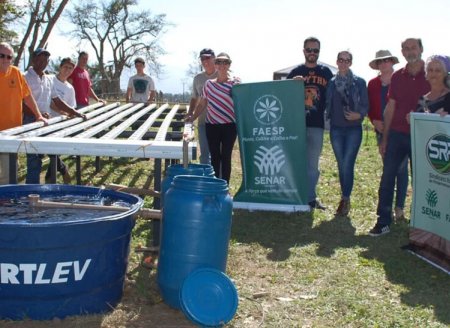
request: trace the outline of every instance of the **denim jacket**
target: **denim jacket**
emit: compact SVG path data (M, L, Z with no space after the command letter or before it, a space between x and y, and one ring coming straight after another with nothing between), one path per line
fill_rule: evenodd
M351 84L350 91L350 96L352 101L354 105L353 111L357 112L361 114L361 122L367 114L369 106L368 95L366 84L365 80L353 74L353 80ZM335 75L330 81L327 86L326 101L326 118L330 120L331 107L333 103L333 95L336 90L335 80L337 79Z

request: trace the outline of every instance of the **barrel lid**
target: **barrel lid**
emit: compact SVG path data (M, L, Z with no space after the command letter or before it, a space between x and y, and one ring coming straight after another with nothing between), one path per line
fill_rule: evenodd
M223 325L231 320L235 314L238 306L238 296L237 291L233 283L226 274L220 271L212 268L199 268L190 273L184 281L180 293L180 299L181 307L186 317L195 323L205 326L219 326Z

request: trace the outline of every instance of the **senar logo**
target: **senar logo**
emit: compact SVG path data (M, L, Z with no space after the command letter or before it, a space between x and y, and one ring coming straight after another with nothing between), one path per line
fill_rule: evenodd
M443 134L437 134L432 137L428 142L426 148L426 152L427 158L430 164L435 170L441 174L450 174L450 136Z

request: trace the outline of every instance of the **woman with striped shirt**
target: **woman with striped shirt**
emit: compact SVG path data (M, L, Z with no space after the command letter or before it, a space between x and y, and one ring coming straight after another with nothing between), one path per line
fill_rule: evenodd
M233 147L237 136L234 108L231 92L233 85L240 82L238 79L230 77L229 72L230 66L232 61L227 53L221 53L215 58L215 62L217 73L217 78L206 81L201 99L198 103L192 116L187 118L188 121L194 121L206 108L207 112L205 122L206 134L211 155L211 163L215 171L216 177L224 179L229 183L231 172L231 160Z

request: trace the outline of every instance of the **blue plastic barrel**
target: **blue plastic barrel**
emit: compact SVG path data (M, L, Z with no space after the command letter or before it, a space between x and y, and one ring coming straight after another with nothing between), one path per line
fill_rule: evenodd
M171 184L175 176L182 175L190 175L201 176L214 177L214 170L212 166L208 164L188 164L186 168L181 164L174 164L167 167L166 173L164 178L161 184L161 206L163 206L164 196L167 191L171 186Z
M179 296L182 284L186 277L194 270L201 268L213 268L225 273L228 251L228 247L231 230L232 206L232 200L228 192L228 187L225 180L208 177L196 176L181 176L174 177L172 187L166 192L163 212L161 242L157 276L157 281L163 299L170 307L181 309Z
M0 318L18 320L25 318L41 320L108 311L118 304L122 296L125 275L127 270L131 231L134 226L133 214L142 206L143 201L138 197L120 192L90 187L62 185L8 185L0 187L0 209L3 213L0 213ZM12 205L19 200L24 199L30 194L39 194L41 199L60 197L72 198L81 197L96 199L102 197L109 201L130 204L130 210L125 212L109 212L108 216L99 214L95 217L82 217L76 220L66 220L64 213L60 217L33 219L26 219L10 220L4 214L6 209L13 210Z
M181 164L174 164L169 166L168 166L161 184L161 191L160 195L161 203L161 208L165 207L164 206L164 200L165 194L170 187L173 180L175 176L182 175L188 175L203 176L214 177L214 170L212 166L208 164L189 164L185 167ZM154 246L158 246L160 243L160 225L161 225L159 220L153 220L153 226L152 224L153 234L153 242Z

